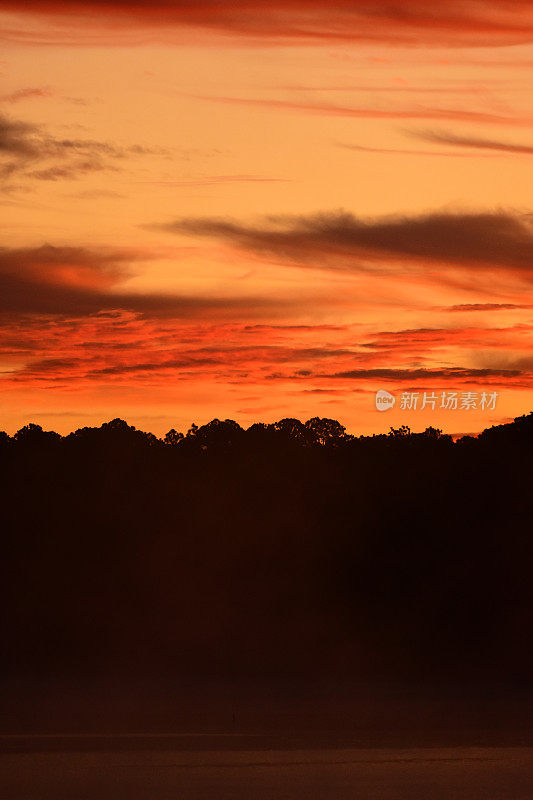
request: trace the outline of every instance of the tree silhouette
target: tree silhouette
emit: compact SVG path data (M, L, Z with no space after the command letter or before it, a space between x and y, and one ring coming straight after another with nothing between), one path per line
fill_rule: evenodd
M191 426L186 435L172 428L161 440L118 419L61 436L30 422L12 437L0 433L0 459L3 548L0 577L3 596L1 675L76 675L81 671L105 674L127 669L138 674L218 677L256 675L276 681L291 675L326 676L329 672L363 680L529 681L533 664L533 653L527 632L533 623L530 463L533 440L533 413L456 442L433 426L417 434L404 425L378 436L352 436L336 420L316 418L252 424L247 430L228 419Z
M172 428L166 434L163 440L165 444L174 446L180 443L184 439L184 434L175 430L176 429Z
M338 445L347 440L346 430L338 421L330 419L314 417L306 422L305 425L311 436L311 441L316 444L325 445Z

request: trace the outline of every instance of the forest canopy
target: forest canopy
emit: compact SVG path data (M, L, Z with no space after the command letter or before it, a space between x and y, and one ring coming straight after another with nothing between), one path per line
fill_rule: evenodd
M533 413L455 442L436 428L413 434L406 425L374 437L348 435L338 421L327 419L284 419L272 424L256 423L246 430L230 419L192 427L185 435L172 429L161 440L118 419L63 436L29 423L12 437L0 435L2 514L2 672L5 676L133 673L202 676L252 675L267 678L338 675L360 679L518 681L530 677L533 655L529 633L533 625L530 463L533 439Z

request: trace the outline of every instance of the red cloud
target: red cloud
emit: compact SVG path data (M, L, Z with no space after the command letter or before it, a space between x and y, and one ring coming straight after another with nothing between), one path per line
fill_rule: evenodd
M296 380L306 392L324 391L323 379L355 381L366 384L376 380L396 381L401 385L414 381L426 385L475 382L530 386L533 347L528 326L493 329L419 329L372 333L366 343L355 342L348 327L322 325L251 325L235 322L223 324L214 322L140 317L135 313L114 311L95 314L85 318L8 320L0 326L0 354L4 363L13 365L4 377L4 387L19 385L79 387L85 385L168 386L170 381L256 386ZM472 368L450 366L450 349L443 358L441 348L474 349L480 342L500 353L491 355L492 363ZM250 339L250 326L256 334Z
M17 90L9 94L0 96L0 102L4 102L15 103L26 99L39 98L47 98L53 96L53 91L49 88L43 88L37 87L35 88L26 88Z
M198 96L197 99L236 105L241 105L292 111L339 117L345 117L359 119L390 119L435 121L450 120L460 122L520 126L529 126L533 124L533 117L520 117L466 109L429 107L397 108L381 108L346 106L329 103L300 102L270 99L242 98L215 96Z
M144 294L122 291L121 284L131 273L130 268L133 263L144 260L150 256L139 252L44 245L36 248L0 248L0 314L14 318L21 315L39 314L53 316L85 317L99 312L130 311L149 316L165 316L174 319L217 316L252 319L266 315L275 317L277 312L292 305L286 298L274 298L210 295Z
M496 44L504 45L529 42L533 34L533 10L528 0L480 0L476 3L453 0L432 5L425 0L397 0L385 3L381 0L247 0L236 3L225 0L157 0L151 3L132 0L0 0L0 9L62 18L83 17L91 28L106 28L114 31L149 26L164 29L180 27L211 30L275 42L288 40L324 42L339 41L396 42L402 44L422 43L439 45ZM83 38L78 27L77 36Z

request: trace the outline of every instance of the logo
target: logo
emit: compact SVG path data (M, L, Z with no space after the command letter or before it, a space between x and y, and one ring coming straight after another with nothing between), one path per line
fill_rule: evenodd
M395 404L396 400L395 396L387 391L381 389L376 392L375 399L375 403L377 411L385 411L393 408Z

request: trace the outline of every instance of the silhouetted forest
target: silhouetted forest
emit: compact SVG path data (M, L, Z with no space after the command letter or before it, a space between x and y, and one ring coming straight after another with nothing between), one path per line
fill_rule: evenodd
M2 534L2 676L121 674L276 678L329 675L366 680L529 681L533 667L533 620L531 459L533 451L532 413L457 441L432 428L416 435L405 427L372 437L347 435L338 421L316 418L303 423L291 418L243 429L232 420L214 421L183 434L172 430L161 440L118 419L62 437L30 423L11 437L0 433Z

